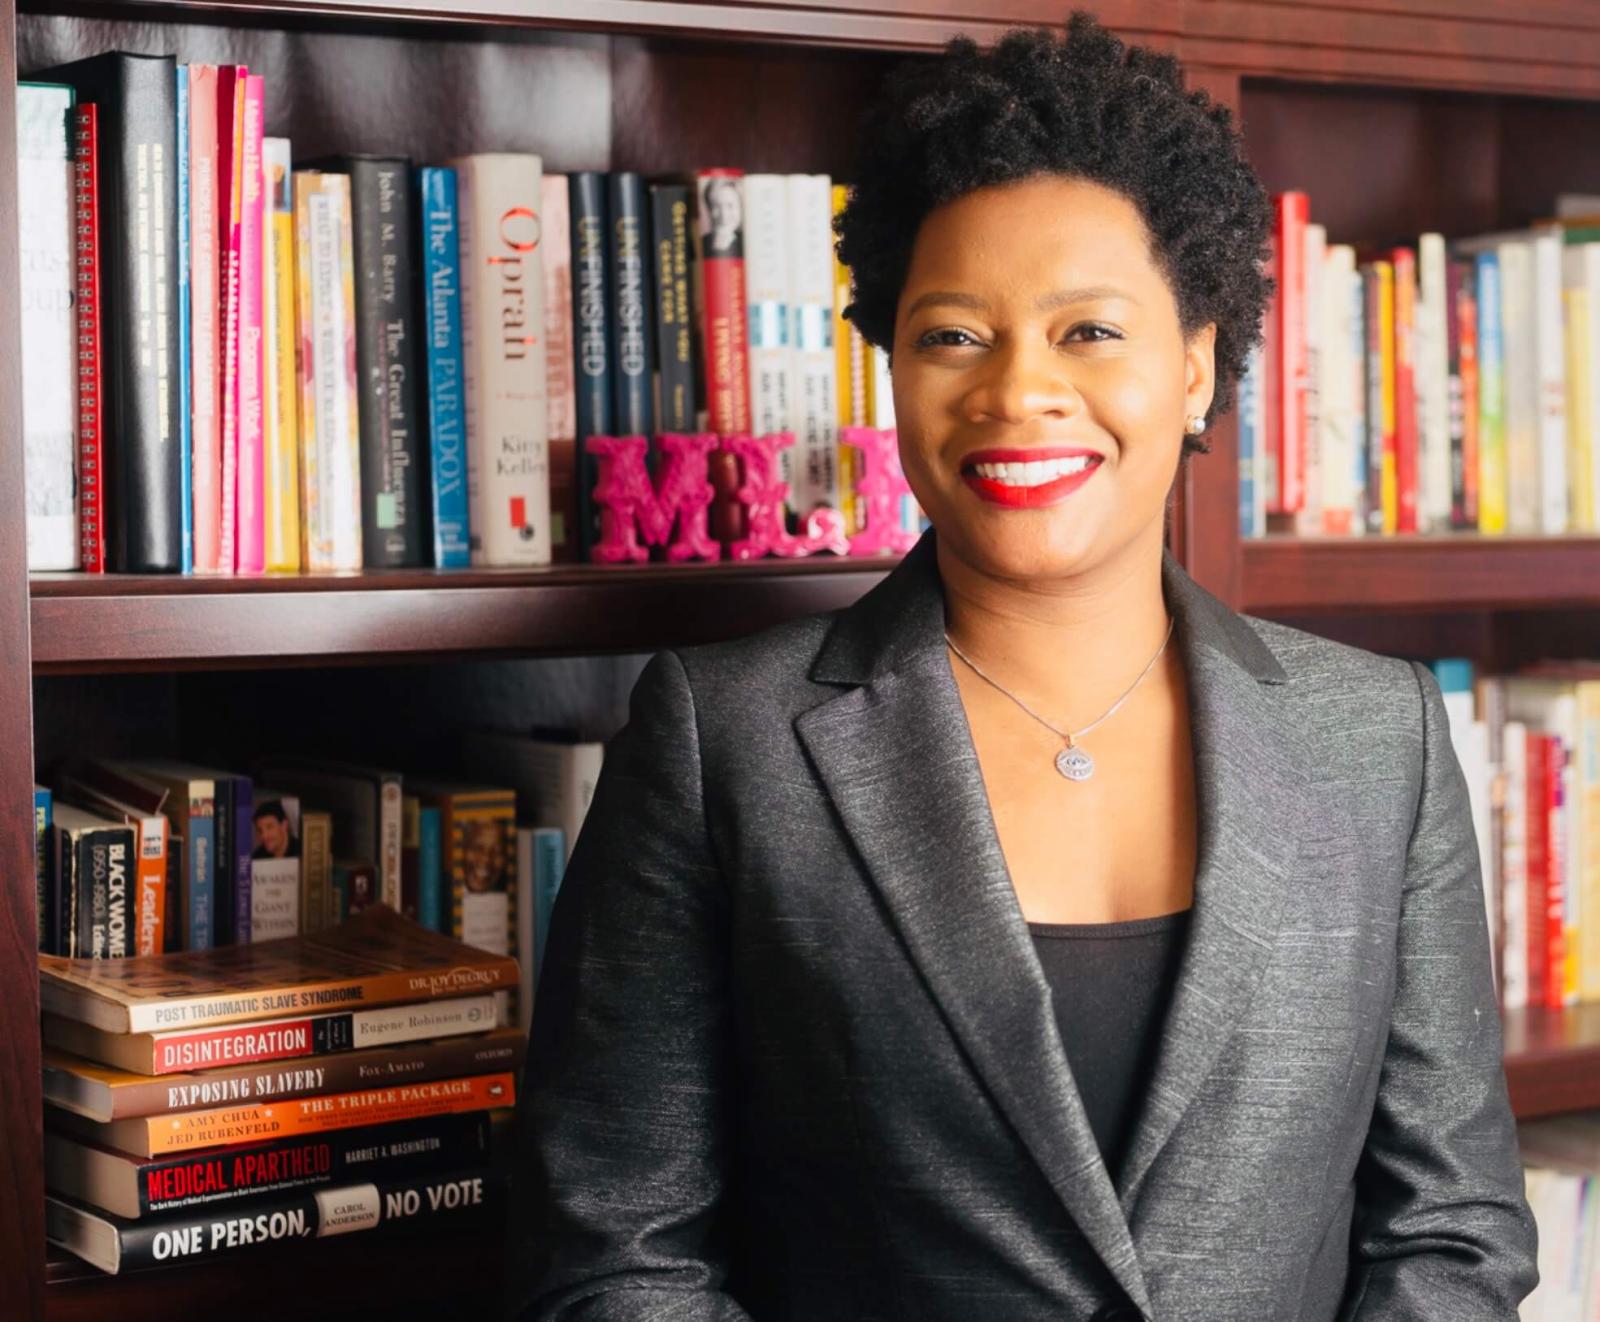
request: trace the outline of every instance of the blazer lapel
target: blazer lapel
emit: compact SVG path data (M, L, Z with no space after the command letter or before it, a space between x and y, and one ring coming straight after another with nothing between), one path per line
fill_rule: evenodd
M1196 584L1168 554L1163 561L1163 584L1184 654L1189 691L1197 805L1197 858L1194 908L1187 942L1159 1039L1153 1074L1117 1180L1124 1208L1131 1210L1151 1165L1184 1114L1249 1005L1274 946L1299 848L1297 825L1312 809L1308 752L1302 725L1287 702L1285 671L1246 621Z
M1077 1225L1130 1297L1148 1312L1150 1304L1127 1224L1072 1079L1045 982L1003 858L964 713L943 645L943 602L930 531L880 587L843 616L812 670L813 679L860 680L865 667L872 677L797 717L796 728L909 953L968 1060Z
M1305 756L1294 724L1275 711L1273 689L1286 675L1247 623L1192 581L1169 554L1163 555L1162 582L1189 680L1199 819L1195 911L1176 989L1161 1035L1153 1080L1123 1167L1120 1199L1100 1155L1062 1046L1049 993L1009 876L943 640L944 604L931 528L884 582L836 620L811 671L813 680L849 687L796 718L796 729L911 957L967 1059L1083 1234L1127 1293L1148 1315L1151 1303L1124 1212L1250 1000L1281 920L1284 883L1297 851L1291 826L1301 808Z

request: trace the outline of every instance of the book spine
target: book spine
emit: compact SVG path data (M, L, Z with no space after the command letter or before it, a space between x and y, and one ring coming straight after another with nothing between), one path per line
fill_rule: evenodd
M214 1109L136 1119L122 1123L138 1133L138 1142L148 1156L324 1132L364 1125L388 1124L440 1115L476 1111L514 1104L514 1077L508 1072L415 1083L406 1082L353 1092L252 1104L236 1104Z
M51 916L51 928L53 932L52 952L68 958L77 956L76 918L77 898L76 867L76 844L70 832L54 825L52 832L53 873L55 878L54 897L54 910Z
M1576 781L1578 891L1580 900L1579 929L1576 935L1578 995L1581 1001L1600 1000L1600 921L1596 920L1595 906L1600 903L1600 759L1591 754L1600 747L1600 682L1588 681L1577 685L1578 742L1573 758Z
M651 437L655 432L652 392L652 324L648 305L650 244L643 181L636 172L613 171L608 178L609 223L607 253L609 283L613 301L612 348L615 423L620 434Z
M567 175L547 174L541 178L541 242L545 282L544 322L550 495L553 563L576 563L580 557L577 533L576 483L576 393L573 356L573 318L571 236Z
M265 567L270 572L295 573L301 569L299 442L296 364L296 282L291 147L287 139L263 138L263 175L268 232L264 239L264 335L266 422L265 433L264 538Z
M150 1073L158 1075L327 1054L486 1031L496 1026L493 997L476 996L270 1021L245 1023L218 1028L155 1035Z
M1460 383L1462 421L1463 528L1477 531L1479 523L1481 446L1478 406L1479 393L1478 332L1475 265L1470 261L1462 261L1454 286L1454 304L1459 325Z
M362 532L360 516L359 425L354 373L353 278L349 179L344 175L301 171L294 174L300 260L302 355L300 359L304 517L306 526L305 565L311 571L359 570L362 565Z
M1398 248L1392 254L1393 282L1394 362L1395 471L1397 509L1395 532L1414 533L1422 530L1419 521L1420 443L1417 408L1417 305L1416 258L1410 249Z
M659 428L664 433L689 433L696 430L691 324L690 275L690 191L684 184L653 184L650 190L655 286L654 312L660 407Z
M542 260L538 243L541 164L539 156L503 154L466 157L457 161L462 278L463 350L468 446L470 525L474 566L545 566L551 562L547 420L544 380Z
M157 1159L138 1166L139 1203L143 1214L150 1215L185 1207L211 1205L302 1185L331 1185L353 1180L369 1181L402 1172L419 1173L486 1164L489 1156L489 1119L483 1112L440 1116L378 1128L365 1127L318 1135L303 1135L280 1141Z
M74 171L75 243L77 443L79 538L82 569L90 573L104 573L107 567L106 510L103 442L105 413L103 364L105 349L101 334L101 256L103 251L99 231L99 192L98 107L93 103L76 106Z
M135 930L134 953L138 955L159 954L164 952L165 928L168 823L164 817L158 814L139 818L137 825L138 855L135 908Z
M787 181L790 312L791 420L800 461L796 487L792 492L793 507L804 517L817 508L839 508L837 401L831 335L833 250L831 224L831 181L827 175L791 175Z
M186 1215L120 1224L115 1229L119 1272L232 1257L237 1251L269 1247L283 1242L359 1232L379 1231L443 1217L481 1219L498 1214L504 1200L508 1176L495 1170L468 1169L400 1180L288 1192L257 1202L235 1214ZM71 1213L52 1205L51 1214L65 1229Z
M189 844L189 874L187 880L187 903L184 907L184 949L191 951L210 949L217 941L215 922L215 900L217 828L214 792L209 785L198 784L189 792L186 837Z
M1569 482L1567 455L1566 360L1563 329L1562 270L1563 235L1558 227L1538 232L1531 243L1531 273L1535 321L1534 340L1537 368L1537 418L1539 461L1540 531L1548 535L1560 535L1570 531Z
M1545 814L1547 839L1545 900L1546 906L1545 931L1546 1009L1561 1009L1565 1002L1566 970L1565 910L1567 897L1566 876L1568 860L1565 788L1567 751L1563 737L1553 732L1548 734L1545 743L1547 757Z
M753 432L760 435L796 430L797 418L790 391L798 386L798 367L790 361L796 354L791 342L790 233L787 181L781 174L749 174L742 179L745 210L743 240L748 336L750 406ZM801 468L797 445L780 452L780 477L788 484L791 507L795 502Z
M585 452L583 441L589 436L613 434L610 298L606 266L607 205L605 175L595 172L575 172L569 175L570 251L573 271L575 420L577 447L577 518L580 556L587 562L591 547L601 538L600 511L592 496L598 480L598 460Z
M243 79L242 100L239 271L240 280L238 346L239 384L236 573L255 575L263 572L265 561L263 490L265 478L263 422L264 418L264 303L263 270L265 237L264 196L262 186L263 78L252 73ZM248 908L241 921L248 925Z
M1461 313L1458 291L1464 263L1449 258L1445 264L1443 299L1445 316L1446 366L1446 403L1449 470L1449 528L1459 530L1469 527L1466 518L1465 414L1461 356Z
M420 886L420 852L421 842L420 801L415 795L404 795L402 799L402 840L401 844L402 912L415 921L418 916L418 897Z
M1528 991L1529 1004L1543 1007L1549 1003L1549 845L1549 735L1530 728L1527 733L1526 816Z
M1505 385L1501 315L1502 301L1497 252L1477 253L1475 264L1478 341L1479 489L1479 530L1484 533L1503 534L1508 530L1509 502L1505 426Z
M192 402L190 326L191 303L189 234L191 209L189 163L189 66L176 65L176 151L174 164L177 176L176 237L178 252L176 267L178 285L177 308L177 373L179 397L179 506L181 522L181 569L184 574L194 573L192 474Z
M361 383L358 403L363 560L368 568L418 567L424 562L417 489L420 454L417 445L414 349L412 226L408 163L399 159L359 159L349 162L355 278L357 380Z
M535 913L533 962L535 980L543 966L543 957L555 901L563 878L567 852L566 833L558 828L538 828L533 832Z
M331 813L317 811L303 811L301 822L302 889L300 907L301 932L319 931L328 925L331 870Z
M852 299L851 271L834 253L833 266L834 295L833 306L833 335L839 427L875 426L870 420L868 398L871 391L870 373L866 369L866 342L844 314ZM858 457L855 447L841 441L838 447L838 466L841 510L847 535L860 531L854 490ZM833 184L830 198L832 214L835 219L847 207L849 190L845 184Z
M1570 512L1572 531L1593 532L1596 528L1590 465L1593 452L1592 437L1592 383L1586 374L1592 354L1590 342L1589 290L1581 284L1568 286L1562 289L1567 381L1566 417L1567 435L1567 467L1571 483Z
M253 783L249 777L235 776L231 782L230 846L232 853L227 862L233 891L232 940L238 944L248 944L252 942L253 904L252 856L254 847L253 809L254 797Z
M1324 437L1322 396L1323 376L1322 353L1325 333L1321 279L1326 255L1326 227L1308 222L1303 229L1301 262L1302 268L1301 332L1304 346L1303 413L1302 435L1304 452L1302 500L1288 527L1297 534L1321 535L1326 531L1324 479L1327 463L1322 447Z
M22 390L23 468L26 478L26 560L29 570L77 570L81 564L77 503L75 410L76 330L73 307L75 271L75 203L72 90L61 86L35 87L19 84L16 99L17 159L17 224L22 320L20 385Z
M1499 245L1502 342L1506 385L1505 392L1506 467L1508 490L1508 532L1535 536L1541 531L1542 507L1539 389L1538 328L1532 245L1522 240Z
M219 210L219 246L221 290L220 337L221 460L219 556L220 573L233 574L237 563L238 517L238 445L240 410L239 330L240 326L241 250L245 69L239 65L219 68L218 94Z
M739 218L743 212L743 172L734 168L701 171L696 175L698 195L696 256L701 270L705 380L710 430L722 435L748 433L752 424L749 379L748 327L743 242Z
M49 844L52 819L52 794L48 788L36 786L34 792L36 927L38 949L44 953L55 953L51 917L53 911Z
M1281 285L1277 298L1278 379L1273 384L1279 400L1277 420L1280 426L1279 503L1281 513L1297 513L1303 505L1305 488L1305 396L1307 369L1305 330L1305 228L1309 218L1309 199L1304 192L1293 191L1280 194L1276 200L1278 269Z
M227 945L236 943L236 932L235 823L236 804L231 778L219 778L214 782L213 815L213 861L212 924L214 945Z
M422 167L419 181L431 455L434 564L439 569L464 569L470 565L465 432L461 350L460 277L456 175L449 167Z
M220 301L218 241L217 67L209 65L189 65L189 164L190 198L189 229L190 277L191 481L195 572L214 573L220 569L220 522L219 339L218 316Z
M1431 232L1419 235L1416 262L1418 285L1415 368L1419 426L1419 473L1418 528L1425 532L1439 532L1451 526L1453 498L1451 420L1449 402L1449 307L1446 247L1442 234Z
M105 126L116 135L115 150L102 161L102 184L110 180L110 194L101 210L101 234L114 240L109 303L113 313L103 324L113 370L115 444L109 449L113 466L113 570L131 573L176 573L182 569L177 368L176 118L175 61L171 58L119 56L122 99L115 124ZM119 217L114 230L108 223L109 212Z
M423 925L434 931L443 931L442 857L439 808L422 805L419 812L419 855L418 918Z

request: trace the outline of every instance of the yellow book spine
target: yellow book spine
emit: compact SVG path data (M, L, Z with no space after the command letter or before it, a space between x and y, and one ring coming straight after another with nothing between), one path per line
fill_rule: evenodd
M1596 531L1592 477L1593 451L1593 383L1588 372L1591 350L1589 289L1582 285L1563 289L1563 308L1565 316L1566 381L1567 389L1569 522L1574 531Z
M268 392L265 465L267 477L264 493L265 540L265 566L268 572L296 573L301 569L300 486L298 431L297 423L295 233L288 154L286 149L267 160L270 211L271 287L265 291L271 333L266 347Z
M292 179L297 257L294 279L298 316L295 342L296 360L295 382L298 400L298 427L301 506L300 552L302 566L314 570L330 552L322 532L326 517L320 497L321 467L317 444L316 384L313 377L314 355L311 339L315 324L313 281L311 197L316 188L315 174L296 172Z
M1381 475L1382 533L1392 534L1398 531L1398 485L1396 459L1396 401L1395 397L1396 345L1396 287L1392 262L1380 261L1375 263L1380 287L1379 305L1380 313L1379 339L1381 359L1380 367L1384 442Z
M857 383L853 362L853 325L843 316L851 298L850 270L840 261L835 248L833 269L834 281L833 326L836 372L836 394L838 421L841 427L855 425L854 405ZM840 506L847 530L855 528L856 512L855 504L856 456L855 448L842 442L838 443L838 462ZM837 216L847 204L848 186L836 183L831 190L832 215Z

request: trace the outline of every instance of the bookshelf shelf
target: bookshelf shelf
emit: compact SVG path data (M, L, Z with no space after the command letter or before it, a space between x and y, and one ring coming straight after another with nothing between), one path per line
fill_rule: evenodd
M1412 612L1600 606L1600 538L1590 536L1508 537L1464 533L1403 537L1303 538L1276 535L1240 541L1242 564L1239 609L1259 614L1306 614L1378 611Z
M274 665L318 665L460 657L583 655L645 650L724 639L807 613L846 606L885 576L895 560L819 557L803 560L688 565L574 566L522 571L369 571L361 574L219 579L142 576L34 575L30 584L33 666L35 674L241 667L269 661Z
M1523 1119L1569 1111L1600 1107L1600 1004L1588 1003L1559 1010L1527 1009L1507 1012L1503 1020L1507 1080L1514 1112Z

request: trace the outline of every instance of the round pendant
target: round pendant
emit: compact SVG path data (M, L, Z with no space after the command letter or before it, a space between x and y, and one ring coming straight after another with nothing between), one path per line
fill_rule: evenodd
M1055 760L1055 767L1061 775L1069 780L1080 781L1090 778L1094 770L1093 758L1079 746L1071 746L1058 753Z

